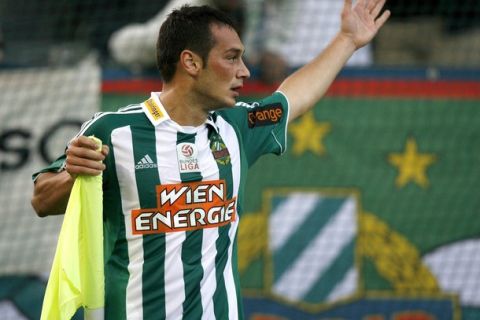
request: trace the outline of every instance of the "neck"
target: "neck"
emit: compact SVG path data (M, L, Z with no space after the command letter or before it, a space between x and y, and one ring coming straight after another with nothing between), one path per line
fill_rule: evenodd
M189 90L183 90L177 86L173 87L169 87L168 85L164 85L160 98L161 101L164 107L171 119L180 125L185 126L199 126L205 122L209 113L205 106L193 96Z

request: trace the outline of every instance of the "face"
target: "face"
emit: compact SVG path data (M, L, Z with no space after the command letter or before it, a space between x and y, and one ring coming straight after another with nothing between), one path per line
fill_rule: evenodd
M244 47L236 31L226 26L212 25L211 29L215 41L215 45L211 50L208 56L207 65L200 72L197 80L197 87L198 93L204 97L209 109L213 109L230 106L234 105L245 80L251 75L243 61Z

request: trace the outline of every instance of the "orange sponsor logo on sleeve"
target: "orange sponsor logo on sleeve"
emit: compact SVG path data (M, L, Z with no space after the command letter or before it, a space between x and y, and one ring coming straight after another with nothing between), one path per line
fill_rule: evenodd
M268 105L254 109L248 111L248 124L249 128L252 128L260 126L272 125L276 124L280 122L283 116L283 110L280 104L271 104L273 105Z
M190 183L158 185L156 189L157 199L157 208L132 210L132 232L134 235L163 233L171 232L186 231L224 226L236 220L236 196L231 199L227 199L226 194L226 183L222 180L216 180L214 181L205 181Z

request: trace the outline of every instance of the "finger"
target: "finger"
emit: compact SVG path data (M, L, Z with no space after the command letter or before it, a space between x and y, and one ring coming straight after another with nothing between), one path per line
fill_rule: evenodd
M366 7L365 7L369 13L370 12L374 9L374 8L377 2L377 0L367 0Z
M101 161L105 160L105 155L101 152L94 150L84 146L79 147L71 145L72 146L69 146L66 152L67 158L80 158L88 160Z
M376 1L376 3L372 10L370 11L372 16L375 17L377 17L381 11L385 4L386 0L378 0L380 1Z
M96 169L87 167L72 165L74 164L66 164L65 170L74 178L79 175L88 175L93 176L101 174L103 170Z
M379 18L375 20L375 25L377 29L381 28L388 19L390 17L391 13L389 10L387 10L383 12L383 13Z
M99 161L82 158L76 157L71 157L66 159L66 164L69 165L79 166L96 170L102 170L102 172L105 168L105 165L101 162Z
M91 138L84 136L80 136L76 138L75 138L72 142L73 145L81 147L86 147L90 149L97 150L98 146L97 145Z
M350 11L352 7L352 0L345 0L344 2L344 6L343 10L345 11L346 10ZM361 1L365 1L363 0L358 0Z
M102 148L101 153L102 151L102 154L106 157L108 155L109 151L109 147L107 145L103 145Z
M95 175L105 170L106 166L102 162L83 158L75 157L67 157L66 162L66 169L71 175L76 174L74 175L82 174Z

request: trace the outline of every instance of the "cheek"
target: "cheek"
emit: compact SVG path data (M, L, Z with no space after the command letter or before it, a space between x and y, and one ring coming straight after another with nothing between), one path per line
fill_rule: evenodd
M230 80L235 74L232 66L226 64L218 63L211 63L211 68L214 73L219 79L226 80Z

